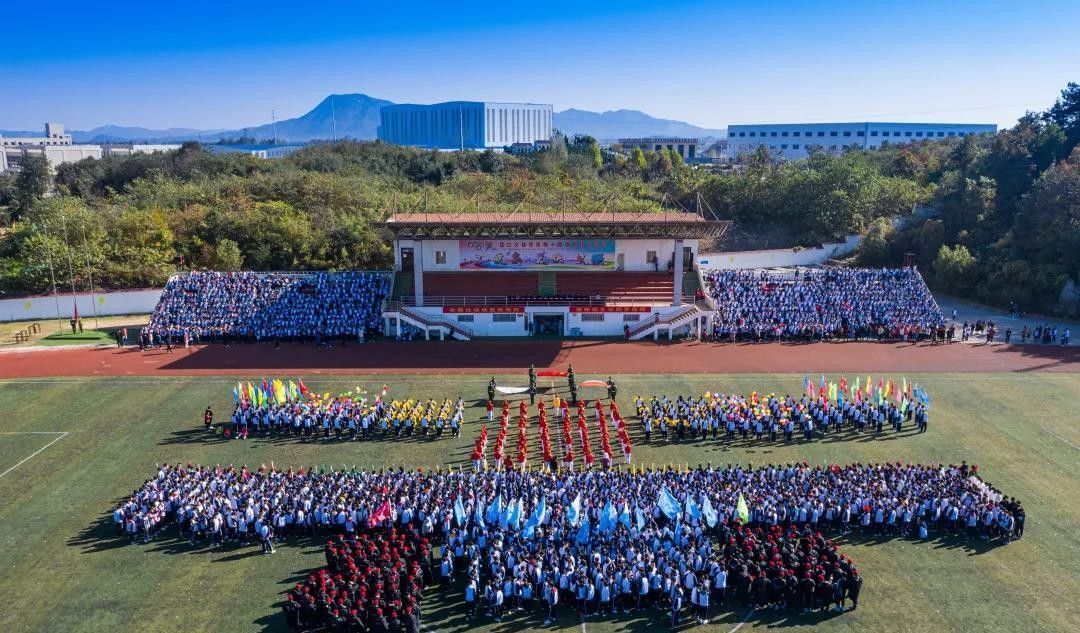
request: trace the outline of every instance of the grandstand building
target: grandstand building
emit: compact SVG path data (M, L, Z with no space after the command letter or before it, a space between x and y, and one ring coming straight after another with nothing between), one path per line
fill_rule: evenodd
M383 312L385 335L396 336L405 325L421 329L426 337L467 339L490 336L624 336L629 329L630 339L670 337L677 331L697 331L708 325L709 307L694 301L702 283L696 260L699 240L719 237L729 223L712 221L693 213L558 212L554 213L467 214L411 213L392 215L383 226L393 236L395 277L393 293Z

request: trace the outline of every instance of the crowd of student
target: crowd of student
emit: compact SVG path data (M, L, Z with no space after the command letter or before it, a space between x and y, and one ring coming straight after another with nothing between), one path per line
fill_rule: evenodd
M794 275L757 270L711 270L704 275L708 292L717 305L711 332L716 339L785 340L799 339L868 338L907 340L932 336L945 321L941 311L917 270L913 268L887 269L830 268L798 270Z
M646 443L650 442L654 432L658 432L662 441L702 440L723 438L727 441L777 442L779 438L790 444L797 435L808 441L838 433L845 429L859 433L882 434L886 427L897 433L902 432L906 423L919 432L927 431L929 420L929 409L923 402L896 402L890 399L831 400L824 396L811 398L806 395L797 398L772 394L746 396L716 393L702 396L679 396L673 400L667 397L635 398L635 408L640 419Z
M461 399L393 399L341 396L325 400L317 399L268 403L264 406L254 406L242 398L234 407L225 435L230 438L245 439L252 435L267 437L292 437L310 441L321 437L322 441L363 440L419 436L441 438L447 432L453 437L459 437L464 414L465 402ZM203 418L209 432L211 419Z
M1023 535L1024 511L1018 502L1007 498L977 477L977 467L891 463L818 466L800 464L715 468L583 472L503 471L375 472L260 469L165 465L114 510L117 531L148 540L165 525L175 524L192 543L262 540L264 552L273 552L273 541L293 537L343 534L331 541L329 577L318 573L292 592L297 603L314 591L316 625L325 625L329 616L347 618L346 630L381 630L388 603L401 621L413 605L419 619L417 588L432 580L465 587L462 608L473 619L482 610L496 621L541 609L549 622L563 609L576 607L580 616L610 618L634 609L661 608L675 625L689 610L701 622L717 609L743 604L805 610L857 604L861 579L854 565L827 536L857 530L871 537L928 538L949 533L968 539L997 539L1003 544ZM397 530L388 538L362 536L368 530ZM353 580L350 559L363 578ZM440 556L423 548L437 542ZM365 611L353 623L351 609Z
M380 329L381 305L390 288L390 276L384 273L361 272L267 273L245 272L196 272L173 276L167 284L146 328L156 338L196 338L227 341L238 339L263 340L324 340L333 338L362 337L369 331Z

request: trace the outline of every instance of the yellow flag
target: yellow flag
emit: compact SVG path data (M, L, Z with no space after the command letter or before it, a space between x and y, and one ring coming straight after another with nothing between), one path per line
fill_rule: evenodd
M740 519L744 524L748 523L749 519L749 513L747 505L744 498L743 494L740 492L737 505L737 512Z

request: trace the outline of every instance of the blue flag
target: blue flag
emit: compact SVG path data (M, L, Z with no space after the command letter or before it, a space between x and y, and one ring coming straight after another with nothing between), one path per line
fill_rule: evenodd
M618 520L628 529L631 527L631 517L629 507L627 502L624 502L624 505L622 511L619 516Z
M662 490L659 498L657 504L662 513L669 519L674 519L680 512L680 507L678 501L669 491L665 486Z
M481 500L477 499L474 515L475 524L481 526L485 524L484 517L484 505Z
M708 496L706 494L702 506L702 511L707 525L711 528L716 526L718 517L716 512L714 509Z
M486 522L489 524L494 524L499 521L502 511L502 507L501 496L497 496L495 501L488 506L486 517Z
M696 502L693 499L691 495L688 495L685 503L685 516L690 520L695 520L700 519L701 513L700 509Z
M523 510L523 500L519 497L511 506L510 516L508 520L508 525L512 528L517 529L521 523L521 517Z
M646 524L646 520L644 514L639 507L635 504L635 516L636 524L638 531L643 530Z
M566 514L566 520L570 525L575 526L577 525L581 518L581 495L579 492L574 500L567 509Z
M609 531L614 530L617 524L618 514L613 505L612 501L609 499L602 513L600 523L600 529L603 531Z
M466 518L466 512L462 503L460 495L456 500L454 506L454 512L456 523L459 528L465 524Z
M576 536L576 541L580 544L584 544L588 543L590 536L590 527L588 518L586 516L583 520Z
M545 497L541 496L539 502L522 530L522 536L527 539L533 539L536 528L542 523L546 510L546 504Z

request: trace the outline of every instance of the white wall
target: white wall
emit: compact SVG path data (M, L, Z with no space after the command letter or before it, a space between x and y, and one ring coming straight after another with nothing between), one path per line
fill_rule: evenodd
M783 249L713 253L699 253L697 261L700 268L704 270L719 269L761 268L818 265L830 259L851 253L861 241L861 235L850 235L842 242L826 243L820 248Z
M80 317L87 320L93 317L95 305L98 316L130 314L147 314L153 311L162 293L161 289L140 290L91 294L87 293L77 294L76 298ZM0 321L17 321L47 319L55 319L57 315L57 302L53 295L40 296L0 300ZM61 318L66 320L71 318L73 313L73 301L70 293L59 295L59 309Z

